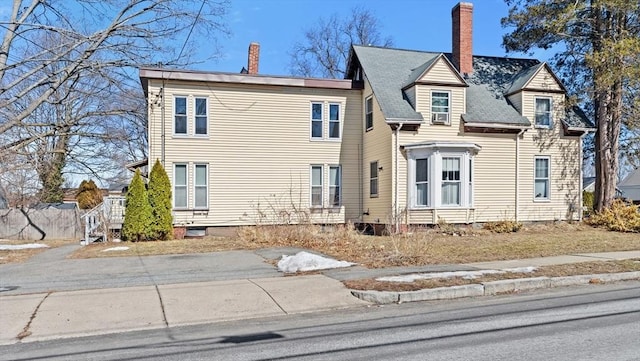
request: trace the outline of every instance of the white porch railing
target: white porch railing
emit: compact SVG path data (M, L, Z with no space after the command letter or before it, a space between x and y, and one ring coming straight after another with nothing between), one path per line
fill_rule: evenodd
M85 226L85 235L82 244L86 245L100 239L106 240L110 231L121 229L124 220L125 200L125 196L109 196L103 199L103 202L83 215Z

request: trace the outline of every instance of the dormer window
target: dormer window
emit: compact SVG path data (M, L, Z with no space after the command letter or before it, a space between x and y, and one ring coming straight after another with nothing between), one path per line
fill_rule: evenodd
M432 124L450 124L450 93L443 91L432 91L431 94L431 120Z
M535 123L536 127L543 127L550 128L552 125L552 99L544 97L535 97Z

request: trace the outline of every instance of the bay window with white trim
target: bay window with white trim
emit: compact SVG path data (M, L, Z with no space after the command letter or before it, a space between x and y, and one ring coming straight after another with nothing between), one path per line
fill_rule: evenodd
M473 204L473 168L474 164L473 159L480 147L474 144L463 143L448 147L433 143L424 145L418 144L405 147L407 151L408 179L408 204L411 209L454 208L471 208Z

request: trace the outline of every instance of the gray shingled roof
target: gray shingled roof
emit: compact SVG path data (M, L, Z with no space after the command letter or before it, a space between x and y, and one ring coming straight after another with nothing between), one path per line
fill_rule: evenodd
M470 123L495 123L508 125L525 126L530 125L530 121L515 110L503 96L511 90L523 86L544 63L534 59L523 59L500 57L473 56L473 73L465 79L469 87L467 91L467 114L463 114L463 121ZM451 62L451 54L362 46L353 46L356 59L351 55L347 77L353 76L355 62L359 62L372 87L386 120L423 120L422 115L415 111L403 94L403 88L411 84L436 60L439 55L444 54ZM570 127L585 128L591 127L591 123L580 110L569 109L566 122Z
M570 127L581 128L591 128L595 126L591 119L588 118L580 107L576 106L570 107L572 108L567 109L566 116L564 121L566 125Z
M467 113L462 115L463 120L467 123L492 123L527 126L531 125L530 121L525 117L521 116L518 111L514 108L502 97L498 96L493 92L484 83L483 85L471 84L467 89L467 103L466 107Z
M505 94L511 94L517 91L522 89L540 68L544 66L544 62L539 64L535 65L524 70L515 76L510 87L505 91Z
M415 110L403 95L402 88L407 85L410 77L422 67L426 69L425 64L435 59L440 53L435 53L362 46L353 46L354 51L371 86L382 111L386 119L403 120L423 120L422 115Z

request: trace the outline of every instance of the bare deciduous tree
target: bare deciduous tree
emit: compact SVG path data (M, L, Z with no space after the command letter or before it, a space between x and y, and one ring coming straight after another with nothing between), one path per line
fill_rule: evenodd
M137 66L185 66L192 63L194 44L205 37L211 57L216 56L215 36L228 33L223 20L228 7L228 0L203 0L197 3L185 0L48 0L14 0L9 19L0 19L0 123L0 157L29 164L41 186L40 198L44 201L60 201L64 172L88 174L101 178L114 172L114 162L130 161L144 157L146 107L137 77Z
M368 45L388 47L393 45L391 37L383 37L380 32L381 24L378 18L370 11L362 7L354 7L347 16L341 17L335 13L327 19L320 18L314 26L304 32L304 40L295 43L290 51L291 61L291 71L293 75L312 77L344 78L346 64L351 45Z

